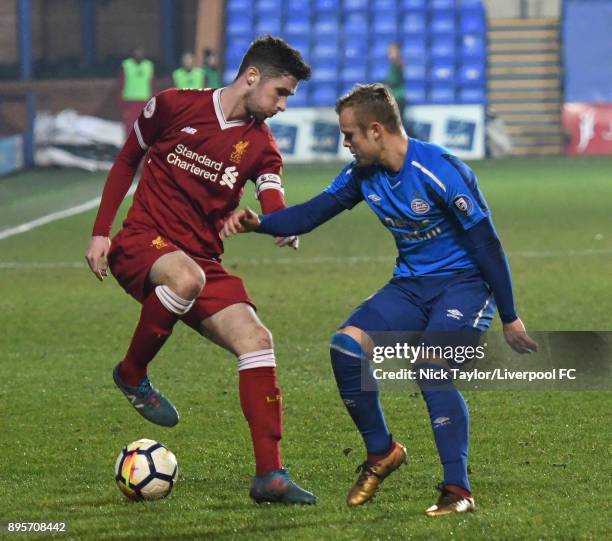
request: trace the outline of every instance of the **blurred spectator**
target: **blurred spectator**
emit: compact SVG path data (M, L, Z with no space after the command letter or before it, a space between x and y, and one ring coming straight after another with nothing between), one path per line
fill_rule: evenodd
M389 62L389 68L385 82L396 101L397 101L402 121L405 125L404 112L406 105L405 79L404 76L404 62L402 58L399 44L394 42L389 45L387 51L387 55Z
M195 58L193 54L189 52L185 52L182 57L182 63L181 67L175 70L172 75L174 86L177 88L183 89L187 88L200 89L205 87L204 81L205 77L204 69L194 66Z
M221 77L218 64L217 54L213 49L207 48L204 52L203 68L205 77L204 83L207 88L217 88L221 86Z
M145 53L144 48L139 46L133 50L131 56L125 59L122 63L118 80L119 100L126 137L129 133L135 121L148 101L155 94L154 79L154 66L153 62L145 58Z

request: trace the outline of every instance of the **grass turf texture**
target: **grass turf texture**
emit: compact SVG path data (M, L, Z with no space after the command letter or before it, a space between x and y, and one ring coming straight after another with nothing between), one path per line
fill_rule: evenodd
M180 325L152 366L152 381L175 402L183 417L179 426L169 430L149 424L135 413L112 383L111 369L127 348L140 308L112 279L100 285L84 266L80 266L95 212L75 216L0 242L0 429L0 520L68 520L71 537L82 539L449 539L600 539L611 536L606 496L610 489L610 392L466 392L472 415L471 477L479 510L474 514L430 519L422 513L438 496L432 488L442 476L424 403L418 395L388 391L382 396L388 421L396 437L409 447L410 463L388 479L373 504L349 510L343 502L364 454L361 441L339 399L328 360L327 339L355 305L386 282L392 269L393 242L364 204L303 238L299 252L278 249L265 236L243 236L227 241L226 265L242 276L257 303L260 316L274 333L285 414L284 459L299 482L319 495L320 503L312 509L253 505L247 495L253 464L248 430L239 407L235 358ZM519 311L531 330L611 330L612 294L611 159L546 159L473 163L511 261ZM178 456L180 476L175 492L165 501L137 504L128 503L113 482L113 463L122 446L143 436L162 441ZM40 192L33 205L48 197L48 213L59 208L40 180L47 177L54 190L75 172L41 171L5 179L20 189L3 191L2 220L30 212L24 185L35 184ZM300 202L324 187L339 169L338 165L287 168L285 176L289 202ZM87 184L103 182L100 176L80 173ZM249 191L242 202L254 206L254 196ZM33 262L52 264L41 268L26 265ZM571 250L588 251L588 255L571 255ZM13 269L6 262L24 263Z

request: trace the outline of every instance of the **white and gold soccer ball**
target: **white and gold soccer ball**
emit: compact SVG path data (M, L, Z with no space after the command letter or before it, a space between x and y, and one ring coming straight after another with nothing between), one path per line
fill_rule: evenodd
M156 500L168 496L172 490L178 478L178 464L175 456L167 447L160 443L149 439L140 439L124 447L118 456L115 466L115 479L119 488L127 498L137 501L146 500Z

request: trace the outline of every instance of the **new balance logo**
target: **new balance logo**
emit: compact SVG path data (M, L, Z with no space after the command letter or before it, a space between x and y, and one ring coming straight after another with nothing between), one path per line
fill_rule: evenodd
M381 199L378 195L374 194L370 194L369 196L368 194L368 199L372 201L375 204L380 204Z
M460 320L463 316L462 312L457 309L448 309L447 312L447 317L452 318L458 320Z
M187 126L182 129L181 132L184 132L189 134L192 135L196 133L197 133L197 129Z
M226 167L223 174L221 179L220 184L226 186L231 189L233 188L238 178L239 174L234 165L230 167Z

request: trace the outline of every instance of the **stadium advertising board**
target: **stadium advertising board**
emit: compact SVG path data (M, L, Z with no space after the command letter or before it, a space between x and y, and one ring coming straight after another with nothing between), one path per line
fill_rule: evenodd
M569 137L564 153L572 155L612 154L612 103L604 104L568 103L563 107L563 125Z
M14 136L2 137L0 139L0 175L5 175L23 168L24 164L23 143L23 137L20 135L12 135Z
M335 110L331 108L288 109L282 116L268 123L278 143L285 162L294 163L329 161L350 161L351 155L342 145L342 139ZM415 137L444 146L462 159L480 159L484 157L484 108L480 105L442 105L440 106L414 106L406 109L406 125Z

